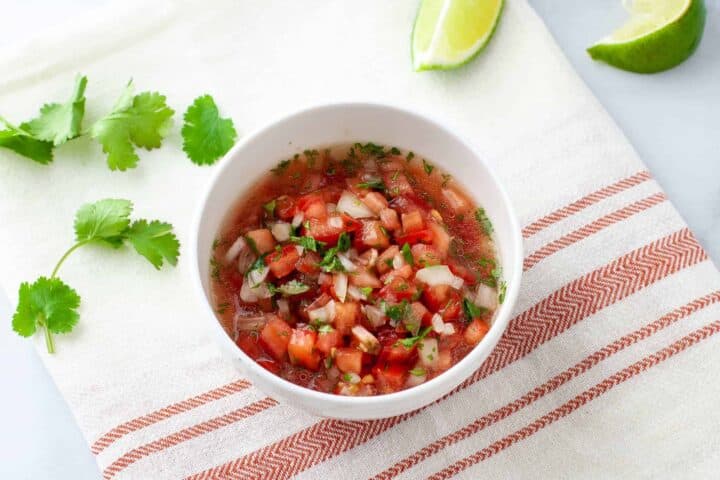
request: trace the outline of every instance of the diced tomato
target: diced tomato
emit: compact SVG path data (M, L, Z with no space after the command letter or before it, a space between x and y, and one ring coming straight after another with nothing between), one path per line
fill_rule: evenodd
M412 318L419 320L422 325L425 326L431 325L432 313L421 303L416 301L410 304Z
M414 348L408 348L399 343L396 342L389 345L383 346L379 356L380 359L387 362L403 363L407 363L416 358L417 356L417 350Z
M403 233L407 234L425 229L424 219L423 221L422 214L417 210L407 213L403 213L401 217L402 223Z
M404 278L396 276L391 281L391 282L383 287L378 294L379 298L384 298L388 300L395 299L395 301L408 300L414 297L417 291L416 286Z
M354 348L348 347L337 348L335 355L335 364L341 372L348 373L355 373L359 375L362 369L362 352Z
M326 203L322 195L318 193L310 193L299 198L297 202L297 208L304 213L305 219L317 219L321 220L327 217Z
M432 231L428 229L425 229L417 231L411 233L400 235L396 237L396 242L399 244L409 243L407 244L413 245L419 243L425 243L429 244L433 242L434 237Z
M298 271L305 274L316 274L320 272L320 268L318 265L321 260L320 256L316 253L311 251L305 251L302 257L298 261L295 266Z
M380 193L372 191L366 194L362 199L365 204L371 210L376 214L380 214L380 212L388 206L388 203L384 196Z
M281 278L291 273L294 269L300 257L299 253L294 245L285 245L280 252L274 252L265 257L265 261L273 275L277 278Z
M399 253L399 247L396 245L392 245L384 250L378 257L376 267L379 273L383 274L393 269L393 259L395 255Z
M294 199L286 195L282 195L276 199L276 215L281 219L286 221L290 220L294 217L295 213L295 203Z
M339 347L342 343L342 337L339 331L335 329L331 331L327 332L319 332L317 337L316 346L317 350L318 350L326 355L330 353L332 348Z
M388 284L396 278L409 279L413 276L414 272L411 266L405 263L401 268L392 270L381 277L381 283Z
M408 374L408 370L407 366L400 364L389 363L382 365L378 365L372 369L372 373L376 380L376 384L381 391L389 393L397 391L403 388Z
M313 219L309 220L303 230L304 235L313 237L315 240L325 242L331 245L335 245L341 233L346 232L353 232L359 230L362 225L360 222L344 214L333 214L323 220Z
M419 243L412 246L411 250L416 268L423 268L427 266L439 265L441 262L441 258L437 249L430 245L429 245Z
M260 254L264 254L273 251L276 243L272 233L267 229L258 229L247 232L245 236L252 249L257 251Z
M475 274L466 267L452 260L447 262L448 266L453 274L463 279L467 285L474 285L477 281Z
M459 318L462 313L462 300L460 294L453 290L450 295L450 299L440 313L444 321L454 320Z
M387 234L383 229L381 222L376 220L361 220L362 228L356 235L354 245L359 250L364 250L368 248L374 248L383 249L389 247L389 238Z
M377 277L377 276L367 269L360 268L348 276L350 284L360 288L364 287L379 288L383 285L381 282Z
M428 227L431 231L433 235L432 245L437 249L440 259L445 259L448 255L450 246L451 238L450 236L443 226L435 222L428 222Z
M274 358L279 361L283 360L285 356L292 332L292 328L284 321L278 317L273 315L262 329L260 336L260 342L264 349Z
M421 209L421 203L416 195L407 194L409 195L404 195L398 196L392 199L390 203L391 207L400 213L407 213Z
M453 360L451 351L446 349L440 349L438 353L438 360L437 369L443 371L448 369L452 366Z
M332 299L328 293L324 292L319 296L312 302L301 310L301 315L306 319L308 319L307 312L323 307Z
M404 174L395 172L388 172L384 174L384 180L387 187L387 190L391 197L395 197L414 192L413 191L412 187Z
M293 330L287 349L290 361L295 365L300 365L312 370L317 370L320 360L320 356L319 352L315 350L315 345L317 338L317 332L306 328L299 329L297 328Z
M450 299L451 287L447 285L437 285L435 286L430 286L424 289L422 295L424 304L433 312L438 312L447 304Z
M236 344L249 356L255 360L259 358L265 357L265 354L258 342L257 338L247 332L240 332L236 341Z
M383 226L386 230L393 231L397 230L401 227L397 212L393 209L389 208L385 208L380 211L380 216L381 222Z
M482 340L489 330L489 326L480 318L476 318L467 326L463 335L466 342L470 345L476 345Z
M360 305L358 302L350 301L345 303L335 302L335 316L334 323L336 330L340 332L343 335L349 334L353 326L357 323L360 311Z

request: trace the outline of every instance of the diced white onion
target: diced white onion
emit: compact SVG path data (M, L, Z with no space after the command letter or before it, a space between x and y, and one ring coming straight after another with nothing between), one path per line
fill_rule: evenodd
M333 275L333 285L335 293L340 302L345 302L346 297L348 290L348 278L346 274L341 273L337 273Z
M243 249L247 248L247 244L244 238L240 235L230 247L227 251L225 255L225 262L228 264L234 261Z
M355 300L367 300L367 297L361 292L359 288L353 285L349 285L347 291L347 295L350 297Z
M474 303L479 306L487 309L492 310L497 307L497 293L495 289L487 285L481 283L478 287L477 292Z
M429 339L425 338L418 343L418 351L420 360L424 366L434 368L438 365L439 357L438 344L437 340L433 338Z
M444 331L440 334L449 335L453 335L455 332L455 328L453 324L449 323L445 323L444 326Z
M376 215L356 196L347 190L342 193L337 205L337 209L339 212L347 214L354 218L366 218L373 217Z
M393 266L393 269L397 270L403 267L406 263L404 257L399 251L393 258L392 262Z
M387 318L383 311L379 308L371 305L364 305L363 309L366 316L370 325L374 328L378 328L386 323Z
M289 317L290 313L288 300L284 299L279 299L277 302L278 307L278 311L282 317L287 318Z
M340 229L343 227L343 222L341 217L337 216L331 216L328 220L328 225L333 228Z
M361 379L361 378L358 374L351 372L347 372L349 373L344 373L342 376L342 380L348 383L352 384L356 384L360 383Z
M255 287L250 278L245 278L242 285L240 293L240 297L243 302L250 303L254 303L258 301L258 299L269 298L272 296L269 289L265 283L255 284Z
M408 377L406 383L407 387L411 387L419 385L423 383L427 380L427 376L426 374L422 375L415 375L411 373Z
M327 323L331 323L335 316L335 303L332 299L324 306L314 310L308 311L308 315L311 321L316 322Z
M296 245L295 248L297 252L300 256L302 256L304 252L304 247L303 247L300 245Z
M456 289L461 289L463 285L463 279L452 274L452 273L448 266L444 265L439 265L422 268L416 274L416 279L430 286L444 285L448 285Z
M238 257L238 261L237 265L238 267L238 271L243 274L249 269L251 265L255 262L256 258L254 254L251 249L247 248L241 251Z
M433 330L434 331L439 334L444 332L445 323L443 321L442 317L438 314L437 313L432 316L431 322Z
M250 287L255 288L260 284L265 281L269 273L269 267L263 265L262 267L251 271L247 276L247 279L250 285Z
M304 219L304 214L301 210L300 212L296 213L293 218L291 224L295 228L299 227L302 223Z
M448 202L449 206L456 212L461 212L468 209L468 204L458 193L451 189L442 189L442 193Z
M369 268L375 267L379 255L377 249L372 248L364 252L360 257L360 259L363 264Z
M266 315L260 315L249 317L244 317L236 315L234 319L234 323L235 331L247 331L260 330L264 326L267 321Z
M380 349L380 344L377 338L362 325L356 325L352 327L351 332L358 342L360 350L372 354L378 353Z
M290 223L284 222L277 222L272 226L271 231L272 235L274 236L277 241L282 242L288 241L290 237L292 227Z
M349 272L353 272L357 270L357 266L345 255L341 253L340 252L337 256L345 270Z

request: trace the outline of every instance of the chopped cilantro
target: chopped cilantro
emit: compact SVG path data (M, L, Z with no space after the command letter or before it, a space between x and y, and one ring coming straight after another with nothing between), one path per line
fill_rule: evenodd
M364 144L356 143L353 148L356 148L362 153L366 155L370 155L382 158L385 154L384 147L380 145L375 144L371 142Z
M372 293L373 290L372 287L360 287L359 289L360 291L364 296L369 298Z
M501 281L498 287L498 292L499 292L498 297L498 301L501 305L504 302L506 293L507 285L505 281Z
M489 235L493 232L493 228L492 224L483 208L478 208L475 212L475 218L480 224L486 234Z
M396 322L402 321L409 313L409 305L407 300L403 300L400 304L390 305L383 301L381 304L381 308L388 317Z
M338 251L342 252L346 252L350 247L351 245L350 238L347 232L342 232L339 237L338 239L337 246Z
M305 156L307 160L309 168L314 168L318 155L319 157L319 153L318 151L313 149L314 150L305 150L303 153Z
M412 161L415 156L415 154L411 151L407 153L406 160L408 163Z
M408 243L406 243L402 246L401 251L403 256L407 264L412 265L410 266L414 265L414 259L412 254L411 249Z
M309 286L297 280L292 280L274 289L278 292L284 295L296 295L304 293L310 290Z
M449 174L442 173L441 176L443 180L441 185L442 187L446 187L449 182L452 178L453 177Z
M263 205L263 207L265 211L270 218L274 218L274 212L277 204L276 200L273 199L273 200Z
M401 153L401 152L398 148L393 146L393 147L390 148L389 153L393 155L400 155Z
M383 181L379 179L372 179L367 181L359 183L356 186L359 188L370 189L382 191L386 191L387 187Z
M300 237L296 236L291 236L290 239L291 242L301 246L306 249L317 253L319 249L325 245L325 242L320 242L309 236L304 236Z
M280 162L279 162L277 166L272 169L270 170L277 175L280 175L284 173L288 168L290 166L291 160L287 159Z
M396 170L393 174L391 178L394 181L396 181L399 176L400 172L400 170Z
M409 372L411 375L420 377L426 375L426 371L423 369L419 367L417 368L410 369Z
M330 333L336 330L329 324L321 324L317 329L318 332L321 333Z
M265 256L267 255L260 255L251 265L245 274L246 276L250 274L252 271L259 270L266 267L265 259Z
M401 339L396 342L396 345L401 345L408 349L412 348L419 342L424 338L425 338L432 328L430 325L419 332L419 334L415 336L406 338L405 339Z
M422 288L418 288L411 298L411 301L417 301L421 298L423 291L423 289Z
M462 305L463 307L463 311L468 321L472 321L473 319L481 316L488 311L486 308L480 307L476 305L471 301L469 299L465 298Z
M423 168L426 173L426 174L430 175L431 174L435 167L424 159L422 160L423 164Z
M225 313L230 305L228 302L223 302L219 304L218 304L216 308L216 312L221 315Z

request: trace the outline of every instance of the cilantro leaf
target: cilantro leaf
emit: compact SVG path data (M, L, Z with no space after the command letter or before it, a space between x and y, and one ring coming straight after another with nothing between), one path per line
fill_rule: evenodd
M401 345L408 349L412 348L419 342L424 338L425 338L432 328L433 327L429 326L420 331L419 335L398 340L395 345Z
M13 330L22 336L27 337L35 333L37 327L43 327L53 333L66 333L72 330L79 317L77 310L80 304L80 297L73 289L59 279L41 277L31 284L26 282L20 285L19 292L18 306L12 320Z
M382 191L386 191L387 187L383 181L379 179L370 179L366 181L359 183L356 185L358 188L371 189Z
M507 287L507 283L505 281L501 281L498 286L498 303L501 304L504 302L506 294Z
M263 205L263 208L267 214L269 218L274 218L274 213L277 203L278 202L274 199L269 202Z
M173 232L173 228L170 224L157 221L138 220L134 222L127 232L127 237L130 242L138 253L147 259L156 269L160 269L164 260L175 267L179 254L179 242Z
M403 300L400 304L390 305L383 301L381 304L381 308L385 314L392 320L398 322L404 319L408 315L409 311L409 305L407 300Z
M133 207L131 201L120 199L105 199L94 203L84 205L77 211L74 225L77 241L86 243L93 241L103 242L116 248L121 246L126 237L126 233L130 223L129 217Z
M11 150L20 155L45 165L50 163L53 158L53 143L35 139L27 133L6 123L7 128L4 130L0 130L0 147Z
M321 324L317 329L318 333L330 333L336 330L329 324Z
M422 368L419 367L409 370L409 372L411 375L420 377L426 375L426 371Z
M493 226L484 209L479 207L475 212L475 218L480 224L484 232L489 236L493 231Z
M297 280L292 280L276 288L276 291L284 295L296 295L304 293L310 290L309 286Z
M337 247L338 251L343 252L344 252L348 251L351 245L350 238L347 232L342 232L339 236L337 243Z
M435 167L424 159L422 160L423 166L423 168L427 175L430 175L434 169Z
M414 265L414 258L412 254L411 249L408 243L406 243L402 246L401 251L403 256L407 264L412 265L410 266Z
M73 92L69 100L65 103L51 103L43 106L40 111L40 116L24 124L24 128L36 139L51 142L56 146L60 145L71 139L81 135L81 125L85 110L85 98L84 94L87 83L87 76L77 76Z
M476 305L473 302L466 298L462 302L463 311L468 321L471 321L476 318L481 316L488 311L484 308Z
M126 89L109 114L95 123L91 128L91 135L101 143L104 152L108 154L107 162L111 170L118 170L123 171L137 166L139 158L135 150L135 146L144 148L149 150L160 147L162 140L168 132L172 122L173 110L166 105L164 96L154 92L144 92L134 96L132 82L128 82Z
M192 105L190 105L184 115L184 124L181 132L183 139L183 149L194 164L201 165L212 165L232 147L237 137L236 131L232 120L228 118L221 118L216 104L212 96L206 94L195 99Z
M319 248L323 247L325 244L325 242L320 242L316 240L310 236L304 236L300 237L296 236L291 236L290 239L291 242L301 246L307 250L315 252L318 252Z

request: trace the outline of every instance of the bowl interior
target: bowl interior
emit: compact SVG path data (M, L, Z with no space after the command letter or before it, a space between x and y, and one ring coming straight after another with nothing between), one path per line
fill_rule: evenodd
M521 238L518 226L506 195L493 173L470 146L446 128L427 118L408 111L383 105L365 104L335 104L306 110L290 115L244 139L230 151L216 172L198 216L196 244L194 250L198 278L206 301L210 302L210 267L211 246L227 214L246 190L266 172L280 161L306 149L342 143L370 141L412 151L450 173L485 211L493 224L497 253L508 287L505 301L496 314L493 327L481 344L451 369L426 384L396 393L362 399L345 397L327 400L338 405L346 405L358 400L366 402L381 402L389 397L413 397L423 400L391 414L401 413L434 400L472 373L495 345L506 325L516 296L521 272ZM301 388L276 377L274 386L285 390L280 395L289 393L309 396L338 397ZM275 376L259 367L254 373L268 377ZM225 343L239 353L228 337ZM226 336L218 321L217 328ZM341 415L348 419L354 415Z

